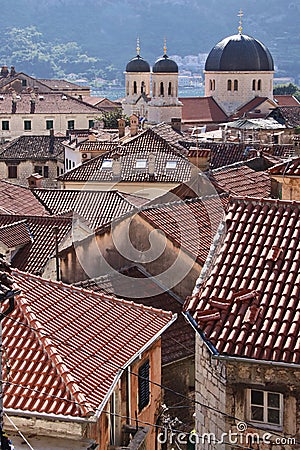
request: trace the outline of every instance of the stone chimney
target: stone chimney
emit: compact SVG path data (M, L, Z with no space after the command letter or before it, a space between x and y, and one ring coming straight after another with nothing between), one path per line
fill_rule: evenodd
M182 128L182 126L181 119L179 118L172 118L171 121L171 125L173 129L174 130L180 132L181 132Z
M150 176L154 176L155 172L155 154L153 153L149 153L148 160L148 171Z
M27 178L29 186L30 189L39 188L43 187L42 186L42 184L43 176L37 173L34 173L28 177Z
M8 66L2 66L0 73L0 76L5 78L9 75L9 71L7 67Z
M11 66L10 75L12 77L14 77L16 75L16 71L14 66Z
M55 140L54 133L54 129L50 129L50 135L49 148L49 152L50 154L54 154L54 146Z
M36 97L35 93L33 93L35 92L31 93L30 106L30 114L34 114L35 113Z
M13 91L12 94L12 114L15 114L17 109L17 96L15 91Z
M138 118L139 117L134 114L133 113L130 117L130 135L133 136L137 135L138 131L138 125L139 123Z
M124 118L120 118L119 120L118 118L118 126L119 138L122 138L125 134L125 120Z
M118 179L120 178L121 174L121 167L122 157L120 153L118 152L117 152L111 157L113 158L112 165L113 178Z

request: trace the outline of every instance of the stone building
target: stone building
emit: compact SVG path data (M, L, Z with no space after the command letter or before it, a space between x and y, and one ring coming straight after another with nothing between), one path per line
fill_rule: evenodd
M299 297L300 293L299 272L299 216L300 212L299 203L268 199L262 200L237 197L230 200L226 216L217 233L209 256L199 278L192 297L186 300L185 306L186 316L196 331L196 421L197 449L230 449L233 443L253 448L276 449L291 449L299 442L300 414L299 404L300 400L299 380L300 372L299 329Z

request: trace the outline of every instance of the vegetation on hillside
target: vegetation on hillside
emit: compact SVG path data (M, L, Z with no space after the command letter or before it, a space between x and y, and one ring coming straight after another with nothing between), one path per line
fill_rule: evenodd
M292 83L288 83L290 84L284 84L276 86L273 91L274 95L292 95L298 99L300 102L300 90L298 86Z

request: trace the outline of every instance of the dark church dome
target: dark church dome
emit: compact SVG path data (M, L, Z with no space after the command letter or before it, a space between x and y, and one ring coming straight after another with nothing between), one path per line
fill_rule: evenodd
M169 58L165 53L163 56L156 61L152 69L153 73L178 73L178 66L176 62L170 59Z
M249 36L242 34L238 34L228 37L216 44L209 54L206 61L205 68L206 71L251 71L255 72L260 71L274 71L274 66L273 59L267 47L259 41Z
M145 60L138 54L137 56L131 59L128 63L126 67L126 72L150 72L150 67L149 63Z

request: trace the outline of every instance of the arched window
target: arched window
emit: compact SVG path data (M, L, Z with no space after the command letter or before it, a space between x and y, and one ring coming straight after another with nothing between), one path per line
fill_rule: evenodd
M227 90L230 91L232 90L232 80L228 80L227 83Z
M164 86L163 82L160 82L160 95L163 96L164 96Z
M141 92L142 94L145 93L145 83L143 80L141 83Z
M127 80L126 87L126 94L128 97L129 93L129 83Z
M214 81L210 80L210 89L212 92L213 88L213 82Z
M261 88L261 79L259 79L257 83L257 90L259 90L260 92Z
M216 84L214 79L212 85L213 90L217 89L216 88Z
M171 82L169 82L168 87L168 96L171 96L172 94L172 86Z
M138 82L134 81L133 86L133 94L137 94L137 83Z
M157 96L156 95L156 82L154 82L153 85L153 97Z
M252 90L255 91L256 89L256 80L252 80Z
M234 91L238 91L238 80L235 79L234 82Z

